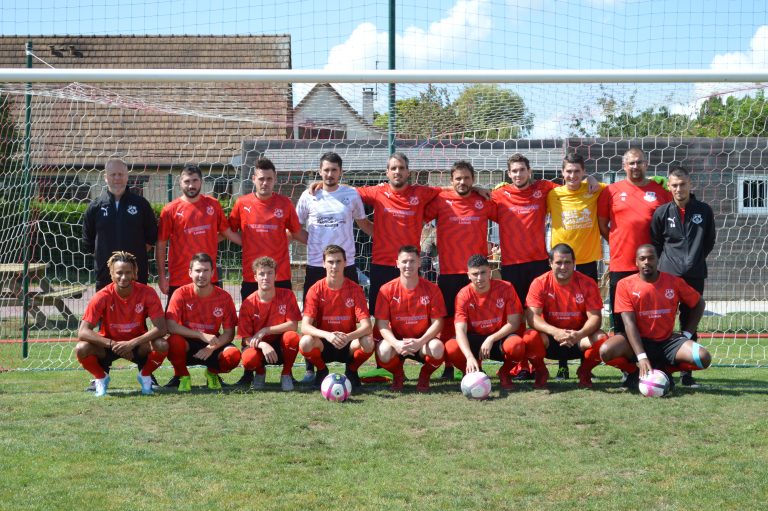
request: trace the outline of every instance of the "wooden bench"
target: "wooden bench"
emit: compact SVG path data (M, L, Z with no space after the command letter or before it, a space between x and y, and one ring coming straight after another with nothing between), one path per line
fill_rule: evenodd
M60 311L66 322L67 328L75 328L78 322L78 319L67 306L64 301L65 298L81 298L88 288L85 286L71 286L48 291L48 292L37 293L31 296L31 305L30 310L34 318L35 326L39 328L45 328L47 324L46 316L39 309L40 306L54 306Z

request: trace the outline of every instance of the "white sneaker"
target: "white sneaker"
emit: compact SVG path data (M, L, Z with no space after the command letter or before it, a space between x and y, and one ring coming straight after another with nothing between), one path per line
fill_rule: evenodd
M253 380L251 384L251 389L254 390L261 390L265 388L265 379L266 375L264 374L254 374L254 376Z
M140 371L137 375L137 380L141 387L141 393L144 395L153 395L153 386L152 377L142 375Z
M291 375L281 375L281 387L282 391L288 392L294 390L294 386L293 379Z
M301 383L310 384L308 383L313 383L315 378L315 372L308 369L305 373L304 377L302 378Z
M103 378L94 380L95 390L94 396L98 397L102 397L106 396L111 376L107 375Z

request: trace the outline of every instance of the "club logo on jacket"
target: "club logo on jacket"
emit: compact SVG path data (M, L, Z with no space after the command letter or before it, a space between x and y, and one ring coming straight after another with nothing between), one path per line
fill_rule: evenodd
M224 313L222 308L220 307L215 307L213 311L213 315L218 318L222 317Z
M575 295L575 299L576 303L580 304L584 302L584 298L583 294L580 293L576 293Z
M425 296L421 296L420 301L421 304L424 305L428 305L430 302L430 297L427 295L423 295Z
M206 209L206 213L210 216L213 216L214 214L214 209L212 206L208 206Z
M352 298L347 298L345 302L346 307L351 308L354 306L354 299Z
M142 303L138 303L135 307L135 312L138 314L142 313L144 309L144 305Z
M691 218L691 222L698 225L699 223L700 225L703 221L702 215L700 214L693 214Z
M484 205L482 201L481 200L477 200L475 203L475 208L479 210L482 210Z
M411 196L409 199L409 203L410 205L415 206L419 204L419 200L418 197L414 196Z
M498 298L496 301L496 307L501 309L502 308L503 308L505 304L505 300L502 298Z
M644 200L648 202L655 202L656 200L656 193L651 191L646 191L644 196Z
M128 205L127 212L131 215L136 215L138 212L138 208L134 205L130 205L129 207Z
M538 199L542 198L543 195L541 191L539 190L537 190L532 194L533 198Z
M278 208L274 210L274 216L277 218L282 218L284 214L283 210L279 208Z
M287 311L287 306L284 304L280 304L278 307L278 313L281 315L285 315Z
M669 288L665 290L665 297L668 299L673 299L675 295L674 290Z

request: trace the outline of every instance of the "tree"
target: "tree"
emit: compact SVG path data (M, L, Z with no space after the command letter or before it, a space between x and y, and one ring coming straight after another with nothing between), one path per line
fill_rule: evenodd
M409 98L396 101L396 131L400 136L410 138L432 138L459 130L458 119L451 104L447 88L443 87L438 88L430 84L425 91L420 92L417 98ZM387 129L390 116L386 113L375 117L373 125L383 129Z
M703 103L699 110L696 121L691 130L691 135L703 137L753 137L764 136L768 134L768 101L763 90L759 90L754 96L748 96L740 97L730 96L724 99L716 96L708 99Z
M474 138L497 139L522 138L529 134L533 126L533 114L529 112L521 96L511 90L502 88L497 84L477 84L465 88L453 104L455 110L466 136Z

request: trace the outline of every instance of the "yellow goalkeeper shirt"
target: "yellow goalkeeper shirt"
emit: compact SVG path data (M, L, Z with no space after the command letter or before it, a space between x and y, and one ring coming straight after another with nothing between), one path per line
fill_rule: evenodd
M551 215L551 246L561 243L565 243L572 247L576 256L576 265L593 262L601 258L601 245L597 213L597 204L599 196L606 185L600 182L600 191L589 194L588 185L585 181L577 191L570 191L565 185L555 188L548 193L547 200L548 210Z

